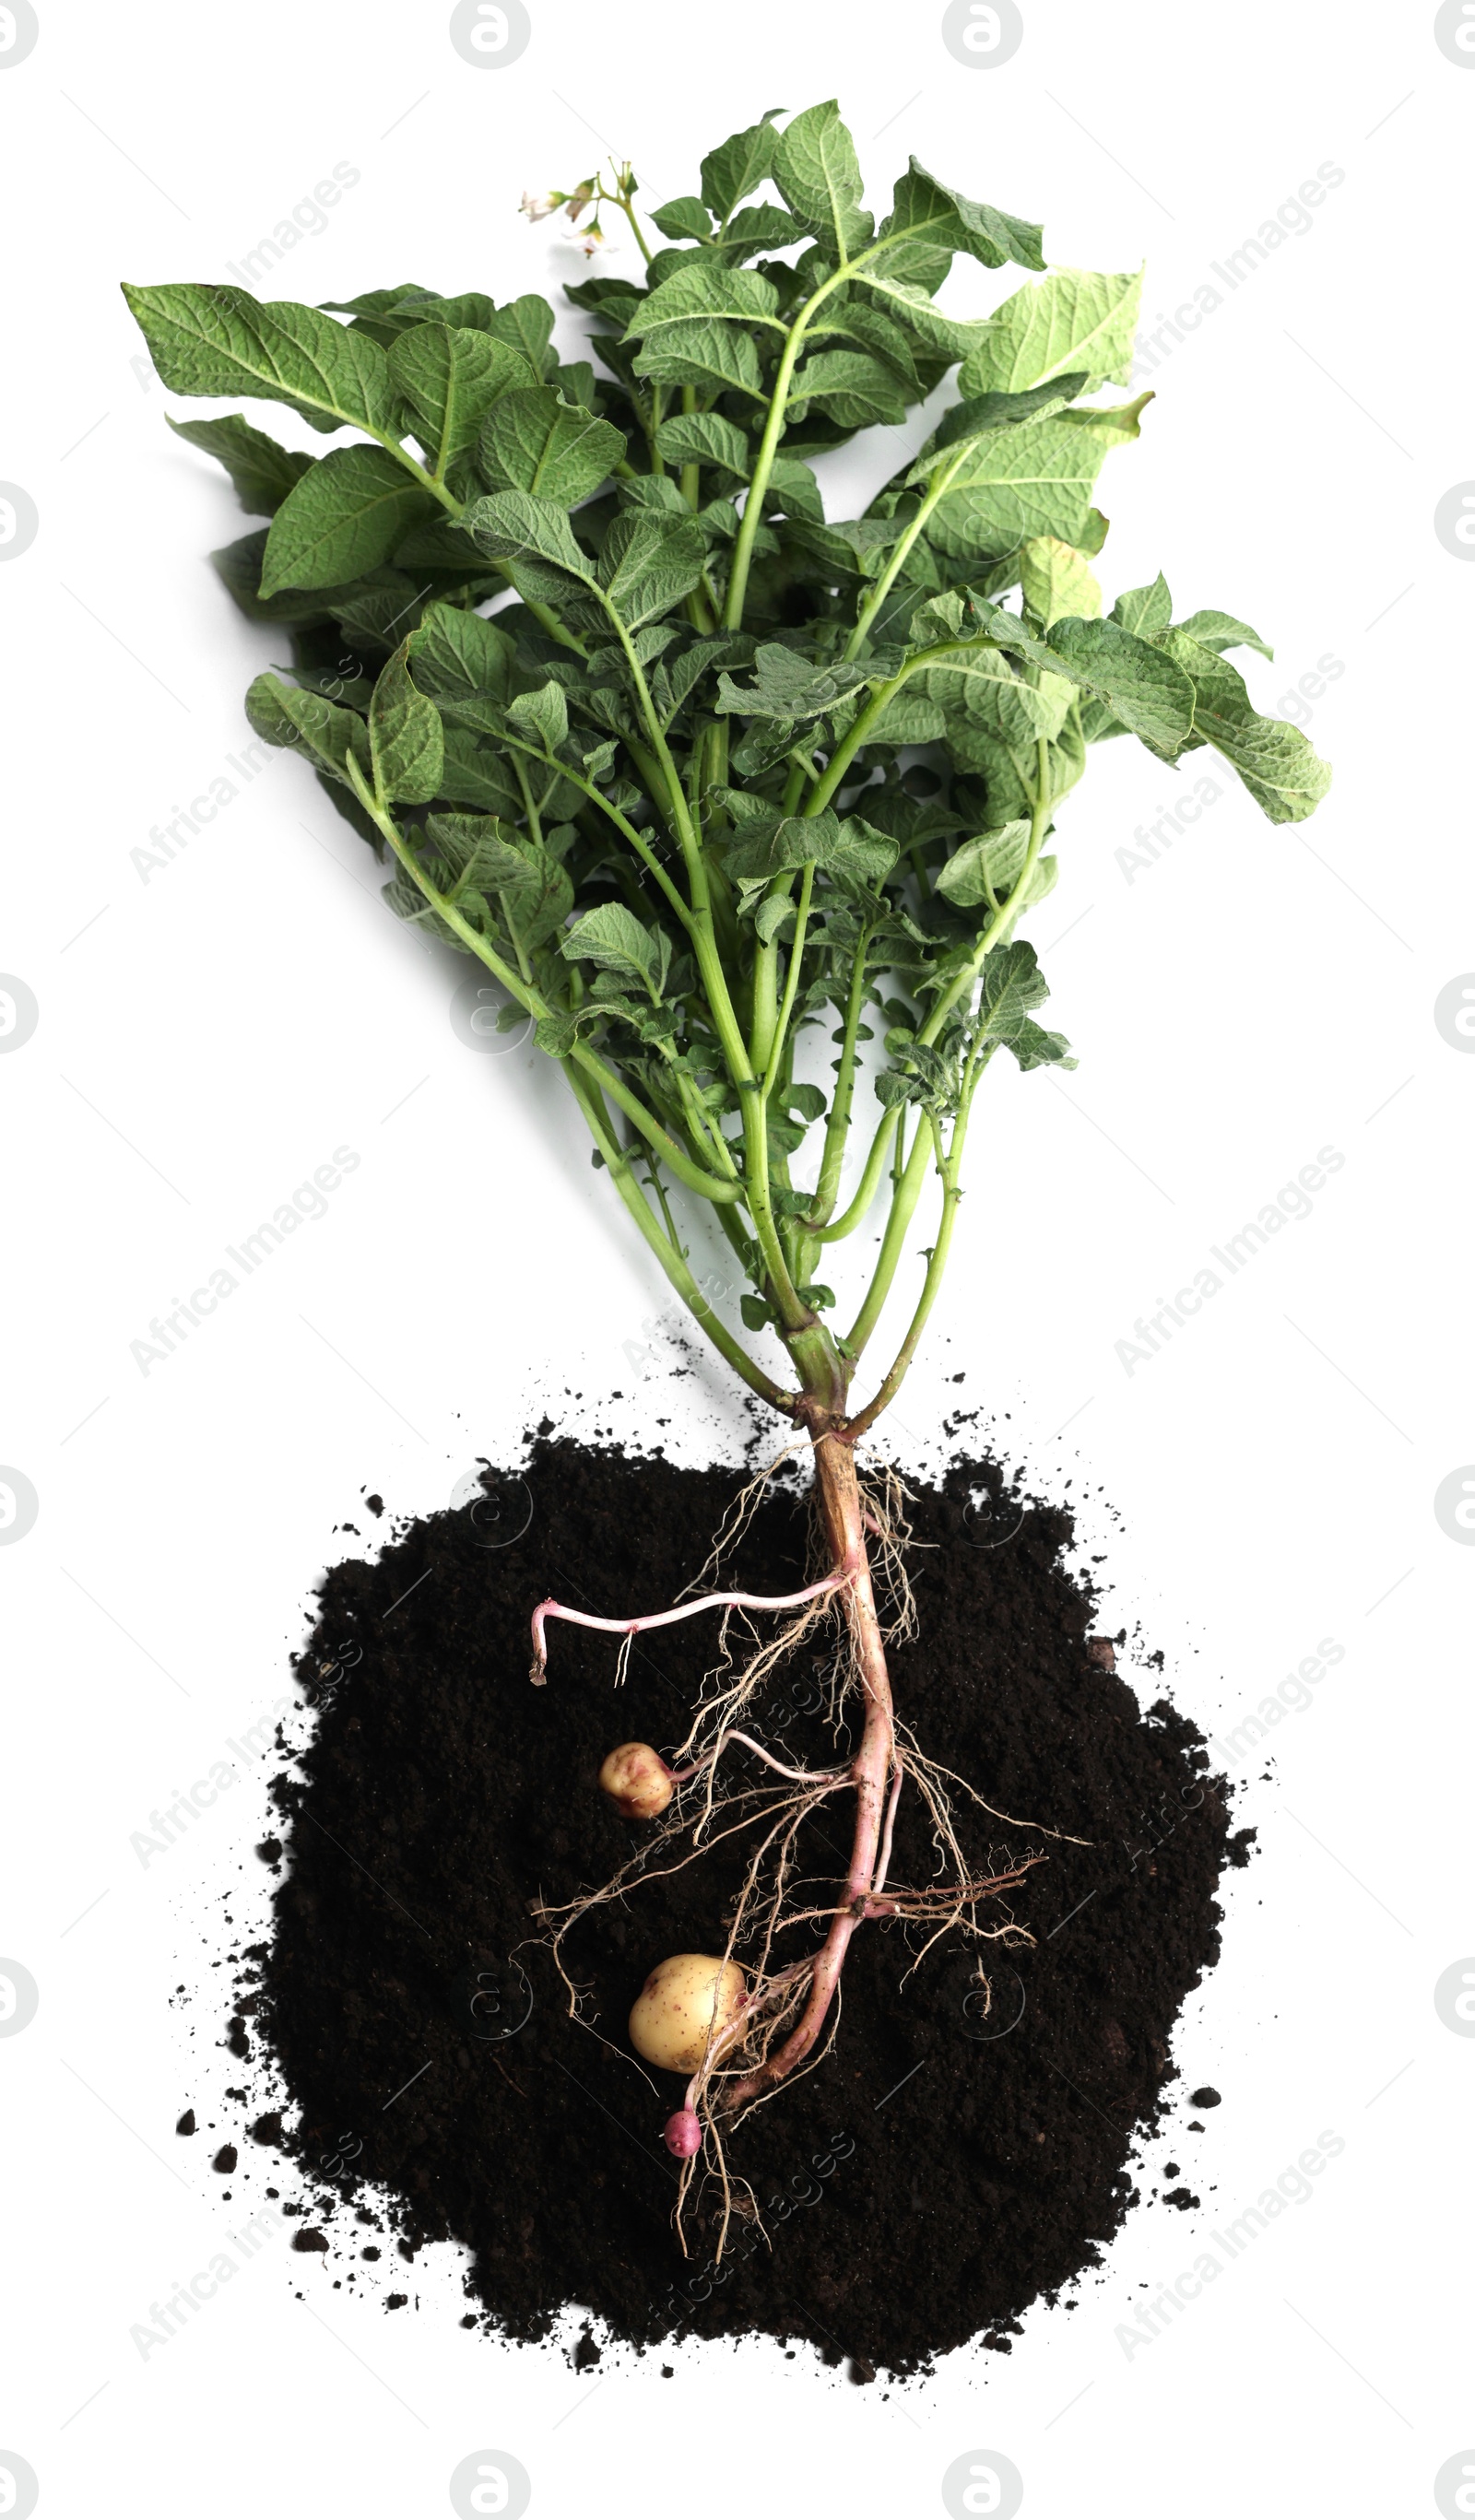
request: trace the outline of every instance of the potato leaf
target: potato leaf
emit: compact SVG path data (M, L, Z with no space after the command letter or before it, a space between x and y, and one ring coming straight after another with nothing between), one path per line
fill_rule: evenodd
M303 474L276 512L266 544L260 593L267 598L286 588L338 586L389 560L415 524L434 514L434 499L413 479L396 457L379 446L357 445L330 452Z
M316 459L306 453L287 450L237 414L200 421L177 421L165 414L167 422L177 434L218 459L228 472L242 506L249 515L272 516Z
M415 804L426 801L438 793L444 759L444 741L440 717L432 701L417 690L408 673L408 641L385 667L377 684L369 714L369 736L376 791L381 803Z

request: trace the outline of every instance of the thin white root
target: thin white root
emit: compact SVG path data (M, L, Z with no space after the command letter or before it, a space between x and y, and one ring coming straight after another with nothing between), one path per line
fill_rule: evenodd
M546 1622L553 1617L594 1631L620 1636L627 1643L638 1634L674 1624L713 1607L782 1610L816 1601L849 1581L848 1571L843 1569L792 1594L773 1598L737 1592L713 1595L661 1612L615 1620L582 1611L548 1598L535 1607L531 1621L534 1652L530 1676L535 1686L545 1685L547 1670Z

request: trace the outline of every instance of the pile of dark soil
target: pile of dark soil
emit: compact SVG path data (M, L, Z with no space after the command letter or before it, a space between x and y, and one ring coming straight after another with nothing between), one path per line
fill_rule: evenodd
M714 2270L712 2199L689 2217L690 2259L671 2228L678 2171L659 2139L680 2082L644 2074L625 2047L625 2016L650 1966L671 1952L720 1950L738 1861L732 1844L597 1912L568 1948L602 2039L574 2022L528 1908L607 1879L642 1838L596 1789L600 1760L620 1739L680 1740L717 1643L710 1616L641 1638L618 1690L614 1640L555 1625L548 1687L528 1685L528 1611L545 1594L604 1614L666 1606L699 1569L738 1479L543 1439L524 1472L488 1480L488 1500L413 1524L373 1563L349 1560L331 1573L298 1680L318 1713L311 1746L276 1786L289 1851L253 2014L300 2116L290 2141L316 2194L308 2219L357 2242L339 2199L373 2200L406 2250L444 2236L469 2244L477 2314L514 2338L538 2339L571 2303L633 2343L757 2330L852 2359L853 2375L913 2369L979 2333L1005 2349L1023 2310L1091 2267L1134 2199L1128 2150L1172 2096L1168 2042L1182 2001L1217 1957L1221 1867L1247 1858L1198 1732L1162 1701L1143 1713L1093 1628L1091 1587L1066 1569L1068 1514L1007 1491L994 1463L961 1462L913 1508L918 1639L893 1652L897 1706L928 1753L1026 1825L963 1816L959 1834L980 1869L1046 1848L1009 1910L1036 1941L1008 1952L951 1934L915 1972L902 1929L866 1926L851 1947L835 2051L758 2110L730 2140L731 2166L760 2200L768 2242L747 2227ZM795 1763L829 1764L822 1638L774 1677L760 1724ZM779 1593L804 1580L808 1506L795 1487L769 1497L735 1561L744 1588ZM892 1880L925 1882L937 1860L915 1794L905 1797ZM809 1876L842 1873L848 1830L827 1817L803 1851ZM990 2010L975 1978L980 1950L993 1986ZM1032 1822L1092 1841L1069 1846Z

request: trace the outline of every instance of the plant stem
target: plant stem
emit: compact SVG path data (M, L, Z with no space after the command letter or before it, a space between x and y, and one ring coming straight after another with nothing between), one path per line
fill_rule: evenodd
M769 405L767 421L750 482L735 549L723 623L729 630L740 629L752 553L764 502L783 429L790 382L809 324L825 299L851 276L850 267L842 262L839 270L814 292L788 331Z
M713 1345L750 1389L783 1415L792 1415L796 1396L785 1393L736 1339L702 1293L683 1254L652 1215L626 1155L615 1141L600 1095L566 1058L560 1064L615 1187L642 1235L679 1296Z
M813 861L803 867L799 901L796 909L794 932L790 947L783 999L779 1011L772 1047L762 1086L763 1100L769 1100L782 1065L783 1051L797 992L816 869Z
M469 952L482 962L513 997L540 1021L554 1012L538 989L512 968L434 885L407 844L392 818L380 803L351 753L347 757L348 775L359 799L426 901ZM601 1090L607 1093L684 1185L715 1202L733 1200L741 1195L739 1184L709 1174L689 1156L615 1071L586 1046L577 1042L567 1055Z
M874 1879L888 1785L895 1758L894 1715L888 1670L872 1588L853 1445L846 1434L823 1430L814 1444L817 1497L831 1568L851 1578L838 1592L866 1707L862 1743L849 1771L856 1789L856 1816L850 1861L842 1897L815 1963L809 1996L797 2024L783 2043L762 2065L735 2083L724 2097L735 2108L757 2098L793 2071L813 2049L823 2028L856 1926L862 1919Z
M865 928L854 958L844 1018L842 1044L814 1200L804 1220L806 1232L817 1234L829 1222L837 1196L853 1103L857 1040L865 996L871 929Z

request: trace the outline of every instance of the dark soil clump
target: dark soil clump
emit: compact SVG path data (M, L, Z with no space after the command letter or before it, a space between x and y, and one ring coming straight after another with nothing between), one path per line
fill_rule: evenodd
M852 1946L834 2052L765 2104L729 2140L730 2168L756 2195L769 2238L739 2220L720 2269L711 2264L718 2195L688 2211L688 2259L671 2228L678 2174L659 2138L682 2085L639 2068L625 2044L626 2015L651 1965L672 1952L721 1950L743 1836L592 1915L568 1948L592 2031L573 2022L528 1903L565 1901L613 1874L642 1839L596 1789L600 1760L621 1739L676 1744L717 1651L710 1615L641 1638L617 1690L615 1640L554 1624L547 1688L529 1686L528 1612L545 1594L606 1615L666 1607L699 1570L739 1478L545 1440L522 1472L490 1481L488 1502L414 1523L372 1564L349 1560L331 1573L298 1680L318 1712L313 1742L276 1791L290 1844L252 2033L276 2058L300 2117L291 2141L315 2191L298 2249L317 2247L335 2199L378 2193L409 2255L435 2237L469 2246L471 2298L498 2330L533 2341L571 2304L640 2347L681 2332L806 2339L856 2378L914 2369L976 2335L1005 2351L1025 2308L1094 2264L1137 2193L1126 2164L1135 2134L1166 2105L1171 2028L1184 1997L1218 1957L1218 1875L1248 1853L1197 1731L1161 1700L1147 1711L1092 1642L1092 1591L1065 1567L1069 1515L1006 1489L992 1462L960 1463L913 1506L918 1638L892 1650L897 1709L932 1760L972 1781L997 1819L955 1799L963 1849L980 1871L1045 1851L1006 1910L1036 1940L1013 1950L950 1933L916 1968L901 1928L866 1925ZM774 1676L753 1729L792 1764L831 1764L823 1634ZM782 1486L757 1514L733 1564L744 1589L782 1593L804 1580L808 1504ZM847 1853L849 1801L808 1830L801 1864L819 1905ZM904 1796L892 1880L925 1883L937 1861L915 1790ZM283 2140L276 2112L250 2126L257 2142ZM743 1786L768 1772L729 1751Z

